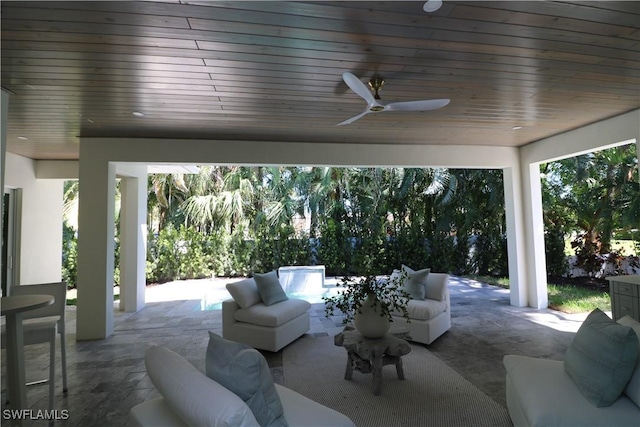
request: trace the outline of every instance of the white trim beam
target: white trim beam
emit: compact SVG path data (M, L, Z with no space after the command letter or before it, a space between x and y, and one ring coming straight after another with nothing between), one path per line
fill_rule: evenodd
M129 162L149 164L206 164L255 166L253 165L364 167L437 167L460 168L498 169L512 166L518 162L518 149L510 147L472 146L442 146L358 144L297 143L266 141L231 141L156 139L134 138L81 138L81 144L93 143L96 154L113 162Z

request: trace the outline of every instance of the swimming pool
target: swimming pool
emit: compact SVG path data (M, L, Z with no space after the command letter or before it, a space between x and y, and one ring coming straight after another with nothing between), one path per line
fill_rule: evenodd
M336 287L337 281L335 278L326 278L322 287L317 286L298 289L294 292L289 292L285 290L289 298L295 298L305 300L312 304L323 303L322 298L335 295L340 288ZM195 309L199 311L212 310L222 310L222 301L231 298L226 288L208 291L201 299L199 308Z

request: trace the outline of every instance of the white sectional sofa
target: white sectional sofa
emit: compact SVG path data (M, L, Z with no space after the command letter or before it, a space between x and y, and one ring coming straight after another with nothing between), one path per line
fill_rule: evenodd
M254 278L251 278L228 284L227 288L234 298L223 301L222 306L223 337L230 340L247 344L255 348L276 352L306 333L310 327L310 319L309 310L312 304L303 300L291 298L269 305L265 304L258 293Z
M526 426L607 426L625 427L640 426L640 359L636 364L634 373L623 392L610 406L596 406L587 400L565 368L565 361L543 359L517 355L505 355L504 360L506 371L506 395L508 411L515 427ZM618 322L632 327L640 336L640 323L628 317ZM592 370L590 377L597 374ZM637 356L640 358L640 345Z
M167 349L158 346L149 348L145 360L148 374L162 396L134 406L130 411L131 425L143 427L234 426L258 427L259 425L250 408L242 399L219 383L208 377L180 355ZM276 390L283 408L285 417L290 427L355 427L354 423L346 416L305 397L298 393L275 383Z
M433 289L438 289L438 292L432 292L439 295L439 299L431 299L427 297L423 300L415 299L408 300L407 309L411 321L407 322L405 318L398 314L394 313L393 318L394 325L402 325L408 327L410 336L409 340L429 345L435 340L451 328L451 318L450 295L448 287L449 275L444 273L429 273L426 280L426 286Z

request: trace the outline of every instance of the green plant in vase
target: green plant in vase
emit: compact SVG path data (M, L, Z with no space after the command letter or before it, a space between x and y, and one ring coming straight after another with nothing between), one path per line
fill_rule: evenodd
M325 304L325 317L331 317L338 309L343 315L343 324L353 322L362 335L372 338L383 336L388 330L393 319L392 314L400 315L409 321L409 315L407 309L409 294L403 290L403 284L407 273L402 272L382 279L376 276L366 276L355 278L343 277L337 286L342 288L337 295L329 297L323 297Z

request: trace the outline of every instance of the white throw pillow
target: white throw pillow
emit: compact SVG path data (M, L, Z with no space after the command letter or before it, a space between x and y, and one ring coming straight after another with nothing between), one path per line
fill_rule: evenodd
M639 343L639 356L633 374L623 393L632 400L636 405L640 407L640 323L629 316L625 316L617 321L618 323L632 328L638 337Z
M190 426L255 426L259 425L249 407L236 395L218 383L207 377L180 355L163 347L153 346L146 352L145 361L147 372L151 380L172 410L184 421Z
M438 301L444 301L446 298L447 285L448 281L448 276L440 274L435 273L431 274L427 281L426 286L426 298Z
M240 307L244 309L256 304L262 302L256 283L253 278L250 278L227 284L226 287L234 300Z
M411 299L424 300L427 298L427 278L430 272L430 269L424 269L416 271L405 265L402 265L402 269L407 275L403 287L404 290L410 295Z

